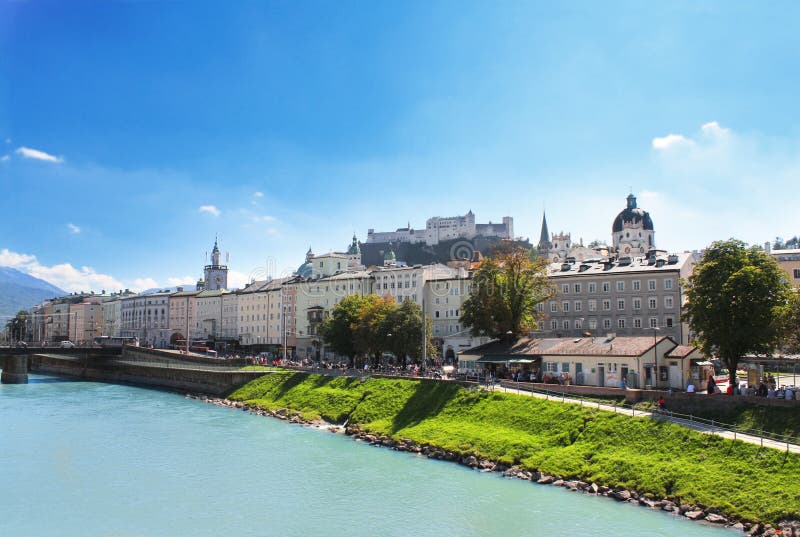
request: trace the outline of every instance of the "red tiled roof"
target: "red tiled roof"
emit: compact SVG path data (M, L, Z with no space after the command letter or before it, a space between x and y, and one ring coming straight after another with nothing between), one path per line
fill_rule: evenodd
M667 357L684 358L689 355L696 350L696 347L688 345L679 345L668 353Z

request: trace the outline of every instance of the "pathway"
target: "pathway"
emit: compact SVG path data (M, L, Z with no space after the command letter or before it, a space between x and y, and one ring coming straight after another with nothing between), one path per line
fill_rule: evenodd
M552 399L567 403L588 406L611 412L620 413L635 417L641 417L665 420L707 434L713 434L733 440L737 440L752 444L790 452L800 454L800 445L778 441L753 435L740 433L708 424L673 416L669 412L663 413L657 413L619 406L588 401L559 394L550 394L532 391L520 388L499 385L495 385L492 389L544 399Z

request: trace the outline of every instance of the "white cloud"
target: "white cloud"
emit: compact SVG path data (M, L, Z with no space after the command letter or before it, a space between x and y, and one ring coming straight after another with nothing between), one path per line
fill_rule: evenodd
M718 122L714 121L702 124L701 131L705 136L709 137L718 138L722 138L728 136L731 130L720 126Z
M156 288L160 287L157 281L151 278L147 277L148 278L135 278L130 288L135 291L141 291L149 289Z
M693 141L679 134L669 134L663 137L656 137L652 139L652 148L658 150L667 150L675 147L695 145Z
M64 160L62 157L58 157L54 156L42 151L30 148L24 147L18 147L15 152L23 157L22 158L39 160L56 163L60 163Z
M82 229L78 226L72 223L67 223L67 227L71 233L76 234L80 234Z
M182 277L171 277L167 278L167 284L170 286L193 285L197 283L197 279L190 276L184 276Z
M77 268L68 263L64 263L51 266L46 266L39 263L35 255L15 253L5 248L0 251L0 266L8 266L19 270L46 281L68 292L78 291L122 289L124 286L121 282L109 275L98 273L91 267L85 266Z
M10 155L7 154L0 157L0 161L5 162L9 161L10 159Z
M254 215L250 217L250 218L253 223L260 224L264 224L273 222L276 220L275 217L268 215Z
M222 213L220 211L216 206L212 205L204 205L199 207L199 212L211 214L212 216L217 217Z
M258 198L262 198L264 196L263 192L258 191L254 193L254 197Z
M228 288L241 288L245 286L249 281L247 275L237 271L233 270L229 270L228 275Z
M661 193L654 191L647 190L643 190L639 192L638 197L642 199L655 199L661 197Z

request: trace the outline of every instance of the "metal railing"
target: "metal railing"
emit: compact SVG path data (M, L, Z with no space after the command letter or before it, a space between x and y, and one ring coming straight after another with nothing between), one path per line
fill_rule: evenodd
M666 420L680 425L682 420L690 425L705 426L707 432L718 435L723 432L732 433L734 440L744 436L758 439L763 448L765 440L776 444L785 445L787 452L793 447L800 450L800 437L780 434L762 429L749 428L735 424L728 424L721 421L672 411L655 407L651 409L637 409L635 405L613 401L600 401L575 394L567 394L563 391L553 391L520 381L499 380L495 383L508 390L525 391L544 395L546 400L551 399L574 403L583 406L592 406L601 411L605 407L616 413L620 410L629 411L631 416L636 416L637 410L640 416ZM493 383L488 389L495 388Z

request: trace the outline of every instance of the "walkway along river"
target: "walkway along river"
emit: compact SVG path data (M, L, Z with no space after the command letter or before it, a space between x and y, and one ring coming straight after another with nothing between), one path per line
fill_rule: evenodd
M119 385L75 381L32 375L29 385L0 385L0 415L2 419L0 481L3 508L0 518L0 535L53 536L132 535L136 536L301 535L493 536L554 535L721 536L735 534L728 530L704 526L679 517L597 497L511 479L413 455L375 448L340 435L211 405L171 393Z

